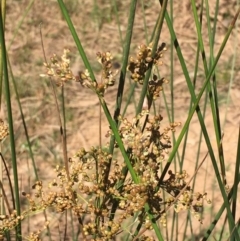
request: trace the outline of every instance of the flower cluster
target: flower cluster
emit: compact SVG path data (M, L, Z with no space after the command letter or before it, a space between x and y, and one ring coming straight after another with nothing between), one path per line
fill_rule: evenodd
M50 225L49 224L48 220L45 224L43 229L40 229L34 232L31 232L26 238L27 240L32 241L39 241L43 240L41 238L41 234L44 229L48 229L46 228Z
M163 86L163 84L168 82L165 78L161 78L159 79L157 75L153 74L153 76L152 78L149 82L148 86L149 94L150 92L153 96L153 99L157 99L155 98L159 97L160 93L163 89L162 84Z
M169 176L166 180L161 180L161 167L172 145L169 132L174 131L181 123L171 123L167 128L162 128L161 124L163 117L159 115L151 116L148 110L144 110L132 120L119 116L119 133L132 167L137 177L137 181L132 179L128 172L128 168L124 160L119 156L117 151L113 153L107 152L108 148L94 147L87 151L83 148L78 151L75 156L69 159L69 172L60 166L56 166L56 176L47 186L38 180L32 187L33 191L29 193L22 193L29 203L29 209L22 213L21 217L17 216L15 211L9 216L1 216L0 235L3 235L5 231L14 227L23 219L33 213L49 209L57 213L62 213L70 209L76 217L83 240L94 240L98 241L113 240L122 232L126 232L134 237L142 229L151 229L152 221L149 217L149 213L164 226L166 226L166 210L172 206L176 212L188 209L198 218L203 206L203 201L207 199L207 194L193 193L186 181L188 174L184 171L178 173L168 172ZM64 50L64 55L60 59L54 54L49 63L45 63L48 76L53 77L60 86L69 80L76 80L93 91L103 98L107 88L115 84L115 76L112 72L112 56L109 52L97 53L97 58L102 66L101 81L92 80L88 71L78 73L78 77L73 76L69 65L68 50ZM146 72L154 65L160 65L163 53L166 49L164 42L153 55L152 50L152 45L147 46L141 45L136 59L130 58L128 68L131 73L131 78L138 83L143 84ZM160 79L154 74L148 84L148 92L152 95L153 99L158 97L165 79ZM30 233L29 240L39 241L41 231ZM7 133L7 130L0 121L0 133ZM148 236L143 236L137 240L154 240ZM146 212L146 203L148 208Z
M89 73L87 70L84 72L80 71L79 78L80 83L84 86L89 88L95 91L102 96L104 96L104 94L108 87L113 86L115 82L115 78L117 74L117 70L114 74L112 71L112 60L113 58L110 52L98 52L97 55L98 62L102 65L101 77L101 81L99 82L92 81L90 77Z
M140 113L132 122L128 121L126 118L118 117L122 124L120 130L120 134L124 143L128 149L129 147L134 158L136 161L136 166L135 164L136 171L141 169L147 166L154 170L158 171L159 165L163 161L168 150L171 146L170 136L168 134L169 130L175 130L173 129L181 123L172 123L169 127L165 128L161 133L160 130L160 124L163 119L161 115L154 116L153 118L148 117L149 111L145 110ZM142 131L143 127L139 121L144 117L146 117L146 123L144 123L145 127L144 131Z
M9 215L0 215L0 219L1 223L0 228L0 234L1 236L4 232L4 231L12 229L19 224L20 221L24 219L24 215L19 216L18 217L17 212L16 210L12 210L14 211Z
M191 210L191 211L196 218L201 222L200 215L201 211L202 212L204 200L209 204L212 202L207 198L207 193L202 194L200 193L195 193L191 190L190 186L185 186L187 185L186 180L188 178L188 174L184 170L182 173L178 173L178 172L174 174L170 169L168 173L169 174L169 178L161 183L160 187L167 192L170 196L166 201L167 205L174 205L174 209L177 213L184 210Z
M159 204L162 200L160 191L156 192L151 184L143 177L141 183L135 184L130 177L123 181L126 178L122 171L126 166L121 160L114 160L112 156L108 152L93 147L89 152L82 148L70 161L70 180L68 180L65 169L58 166L56 168L56 178L48 184L48 188L44 187L41 181L36 182L32 187L34 191L32 195L25 193L22 194L27 198L30 205L30 212L34 212L50 208L54 208L55 212L62 213L70 208L77 217L85 217L83 220L83 234L85 238L95 237L95 240L105 240L112 239L118 234L122 232L122 224L129 221L137 211L141 211L142 215L139 217L139 221L143 223L145 227L150 228L151 224L144 211L144 206L148 201L157 214L160 211ZM107 169L111 160L112 166L108 179L106 179ZM117 217L115 220L112 212L117 204ZM33 233L31 237L39 237L39 233ZM143 240L150 240L148 239L140 239Z
M102 52L104 53L98 52L97 55L98 62L102 65L102 70L101 75L102 73L101 81L104 89L107 89L108 86L113 86L115 82L115 79L117 72L113 73L111 69L112 69L112 60L113 58L111 53L109 52Z
M23 212L21 217L17 217L15 212L10 218L2 217L3 225L0 230L0 234L6 230L12 228L17 225L19 220L31 214L51 208L57 213L62 213L70 209L80 222L82 239L107 240L111 240L124 231L131 233L137 225L142 228L151 229L151 222L145 210L145 205L148 204L152 214L156 219L158 218L164 227L166 224L166 216L165 207L174 205L176 212L186 209L191 209L196 217L201 211L203 199L206 199L206 194L193 194L189 186L186 189L186 179L188 176L186 172L178 173L169 172L169 178L160 182L160 177L161 171L160 166L168 150L171 146L170 138L167 132L175 130L179 123L173 123L168 127L162 130L160 125L162 118L160 115L150 118L149 113L145 110L130 122L125 118L120 117L121 123L120 134L129 155L130 160L134 170L139 179L139 183L135 183L131 177L126 173L127 168L125 162L121 159L114 158L112 154L107 151L97 147L93 147L88 151L82 148L69 161L69 179L65 169L58 166L56 168L56 177L45 187L41 181L37 181L32 187L32 193L22 193L28 201L30 207L28 211ZM29 237L30 240L39 240L40 231L32 233ZM130 222L134 223L128 231L125 224ZM163 199L163 192L169 193L169 198ZM142 236L140 240L152 240L150 237ZM138 213L138 220L133 221L133 217ZM142 125L142 119L146 120ZM182 193L176 201L176 197Z
M163 57L163 52L166 51L166 43L162 43L161 47L160 45L154 55L152 53L152 44L151 42L148 46L144 45L140 45L138 53L136 58L130 57L129 62L128 69L131 73L131 79L140 84L144 84L143 83L147 70L149 70L152 65L158 65L158 66L162 64L161 58ZM159 94L162 90L162 85L168 81L164 78L159 79L154 73L153 76L151 80L149 81L148 86L149 93L152 94L154 99L156 99L159 95Z
M72 80L76 80L76 78L73 74L70 68L70 60L69 55L68 57L70 51L68 49L64 49L64 52L60 59L55 53L50 59L50 63L44 63L44 64L47 69L47 75L53 78L58 86L62 86L65 82Z
M8 127L5 123L4 125L4 121L0 118L0 142L3 141L4 138L9 135L9 132Z

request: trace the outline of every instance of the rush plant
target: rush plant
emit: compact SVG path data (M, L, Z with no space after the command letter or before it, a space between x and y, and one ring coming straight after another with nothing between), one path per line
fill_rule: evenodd
M238 139L236 160L234 164L234 179L232 185L228 184L224 154L224 140L222 132L216 75L218 63L239 15L240 9L236 10L218 52L214 51L218 6L216 2L214 24L212 28L207 1L199 6L200 14L199 18L195 1L191 0L191 14L196 30L197 46L194 67L194 78L190 77L191 69L187 67L173 24L173 1L170 1L170 15L167 6L167 0L159 0L159 11L151 38L138 45L135 56L130 55L137 1L133 0L130 4L125 37L122 41L122 56L120 71L114 71L113 52L105 49L96 53L96 59L101 66L100 74L94 72L70 17L69 12L62 0L57 0L63 18L66 22L84 66L77 75L73 74L69 49L63 49L63 54L57 53L46 57L43 44L45 74L41 75L49 81L55 104L58 125L60 129L62 156L63 163L53 165L55 174L49 183L39 178L26 123L18 93L18 89L11 69L11 65L7 60L4 31L4 17L0 15L1 73L3 68L4 86L8 117L8 125L0 119L0 142L9 135L14 186L4 156L0 153L7 175L10 192L6 192L1 179L2 201L0 220L0 239L12 240L11 235L14 231L16 241L24 239L34 241L43 240L48 237L52 241L52 220L64 217L65 224L58 228L64 240L94 240L98 241L119 240L149 241L154 240L179 240L180 234L182 239L201 240L215 239L216 233L223 241L224 234L231 240L240 240L237 206L240 158L240 143ZM68 155L65 115L68 110L65 104L65 88L71 80L81 91L92 90L88 97L97 96L99 103L99 145L88 148L78 147L73 156ZM8 72L13 80L13 87L17 98L35 177L35 181L30 190L19 191L19 183L18 166L15 143L14 127ZM174 50L183 74L190 103L184 103L184 108L189 107L188 114L184 123L176 122L174 96ZM222 206L210 214L209 223L203 223L205 213L214 200L204 186L207 176L203 179L201 191L195 186L199 171L207 158L211 166L209 172L214 179ZM195 113L201 129L196 157L192 157L194 165L194 171L185 170L186 165L185 156L190 125ZM21 231L25 220L34 220L34 216L40 213L44 215L45 224L26 234ZM202 16L205 8L210 50L206 53L202 32ZM170 51L170 74L169 79L162 76L163 59ZM103 111L108 123L108 130L105 134L109 141L102 144L101 117ZM108 91L117 85L115 96L115 108L110 111L107 102ZM209 133L209 128L205 122L206 107L209 106L214 132L214 138ZM168 28L171 39L165 43L160 43L163 24ZM201 56L203 82L197 91L196 80L199 75L199 56ZM204 157L200 161L201 140L204 139L207 150ZM135 109L131 113L127 111L135 97ZM221 228L214 233L215 226L220 220L224 222ZM112 9L117 13L117 1L113 1ZM123 98L126 88L129 92L126 103ZM171 86L169 95L163 90L167 85ZM184 231L180 230L179 221L184 221ZM193 220L196 220L201 229L193 227ZM165 106L160 108L159 99L163 100ZM11 194L12 206L8 202ZM170 109L167 102L168 96L170 100ZM176 138L175 131L181 132ZM119 26L120 37L122 40L122 33ZM216 152L213 147L214 142L217 147ZM166 119L169 124L162 124ZM221 218L225 210L225 218ZM4 8L0 13L5 13ZM118 15L117 20L120 27Z

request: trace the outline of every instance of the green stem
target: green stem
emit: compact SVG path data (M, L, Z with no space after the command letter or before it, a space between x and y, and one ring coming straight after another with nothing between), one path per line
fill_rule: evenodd
M8 72L7 63L6 50L4 32L2 17L2 9L0 9L0 41L2 53L3 64L4 80L5 90L6 100L8 115L9 129L10 139L11 155L13 171L14 180L15 198L16 202L15 205L17 213L17 216L21 216L20 203L19 190L18 181L18 177L17 162L16 157L15 142L14 137L13 120L12 116L11 99L9 84ZM22 240L21 233L21 223L20 221L16 228L16 240Z

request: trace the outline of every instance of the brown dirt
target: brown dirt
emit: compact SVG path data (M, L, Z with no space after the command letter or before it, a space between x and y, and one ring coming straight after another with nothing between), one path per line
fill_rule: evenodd
M48 80L38 76L46 71L41 64L44 62L39 31L40 22L43 36L44 46L48 60L53 53L62 55L64 47L68 47L72 52L73 63L72 68L75 73L84 69L82 62L79 58L76 47L65 22L61 14L56 1L35 1L19 30L8 51L9 58L20 96L37 164L41 178L46 180L51 178L52 172L47 171L62 159L62 155L56 111ZM97 74L99 70L96 58L96 51L112 51L115 63L120 63L121 59L122 48L113 8L108 1L98 0L96 9L92 1L67 1L74 25L88 57ZM217 72L219 91L219 98L221 99L220 114L222 124L224 151L226 164L229 168L227 172L228 184L232 184L234 165L236 159L237 139L237 134L239 126L240 110L238 102L240 95L238 80L240 76L239 68L240 62L239 48L235 48L236 40L240 33L238 29L233 31L225 50L219 62ZM93 95L91 91L83 88L78 83L70 83L65 86L66 104L68 110L67 119L68 149L69 156L73 155L81 146L88 148L99 143L99 106L97 97ZM193 77L197 41L193 18L188 0L174 2L174 24L176 32L187 66L190 70L190 77ZM187 117L190 98L182 70L174 52L174 96L175 120L184 123ZM24 176L28 169L29 158L20 114L14 94L12 94L13 112L15 123L17 150L22 189L28 188L28 183L24 180ZM236 11L235 1L222 0L220 4L215 42L215 52L219 49L228 27ZM7 47L13 38L15 30L27 8L29 1L11 1L7 3L6 34ZM192 175L194 171L197 149L199 142L200 125L195 114L191 122L187 145L184 168ZM197 175L197 188L202 190L206 175L206 189L209 193L213 193L212 199L218 201L213 204L218 206L223 201L219 196L219 191L212 192L213 186L217 187L209 157ZM143 14L138 4L132 43L132 54L136 53L136 48L139 44L146 43L144 29ZM145 1L145 14L149 37L152 31L160 9L158 1ZM123 38L126 33L126 27L129 5L129 1L118 1L120 24ZM208 105L206 113L205 121L211 140L217 154L211 111ZM160 70L162 75L170 79L170 59L168 50L164 58L164 64ZM231 62L236 50L236 62L232 85L230 89L229 103L227 105L227 90L231 74ZM107 102L111 111L114 109L117 86L114 86L107 95ZM209 48L206 22L203 18L203 36L205 45L206 57L208 58ZM169 44L171 39L165 22L160 40ZM201 87L204 80L203 66L200 65L200 70L197 79L197 90ZM205 142L202 140L200 159L207 153ZM165 92L168 103L170 103L170 85L165 85ZM103 118L102 123L103 129L101 133L105 133L108 127L107 121ZM169 123L162 106L160 111L164 117L163 125ZM215 1L209 1L212 17ZM5 105L1 115L5 116ZM178 137L180 129L175 133ZM31 182L35 175L31 174ZM103 142L108 141L103 136ZM158 102L163 103L163 98Z

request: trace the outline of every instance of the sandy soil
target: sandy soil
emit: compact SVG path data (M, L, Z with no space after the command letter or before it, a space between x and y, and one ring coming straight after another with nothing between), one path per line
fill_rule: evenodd
M43 36L44 47L48 58L54 53L62 55L64 46L72 51L72 68L74 73L84 69L82 62L79 58L74 42L60 12L56 1L35 1L32 6L14 38L14 34L24 14L28 7L29 1L24 0L20 1L7 1L6 36L9 58L21 98L21 102L26 119L40 176L47 181L53 173L47 171L62 159L61 143L59 135L59 130L53 98L48 80L39 76L46 71L42 65L44 61L39 30L40 22ZM95 6L92 1L67 1L72 20L75 26L87 55L98 77L99 69L96 57L96 51L111 51L117 67L121 60L122 47L116 23L114 8L108 1L99 0ZM228 166L227 175L228 185L232 186L234 165L236 159L237 137L240 117L240 107L238 103L240 95L239 84L240 68L239 46L236 39L240 37L239 29L235 29L232 34L220 60L217 71L220 105L220 114L222 126L224 151L226 166ZM99 143L99 107L98 100L91 91L83 88L78 83L70 83L65 86L66 104L68 111L67 117L68 151L70 157L82 146L88 148ZM174 24L177 36L191 77L193 77L197 41L193 18L188 0L174 2ZM182 70L174 52L174 95L175 121L185 122L187 117L190 98ZM29 184L23 178L28 169L32 170L28 153L20 114L14 94L12 99L18 158L22 189L27 189ZM235 1L222 0L220 3L215 42L215 52L219 49L228 27L236 11ZM197 150L199 143L199 134L201 130L196 114L191 121L186 151L184 168L192 175L194 171ZM209 158L207 159L197 176L197 188L202 190L206 175L206 188L214 202L217 207L222 201L218 190L212 191L217 185ZM142 9L138 4L132 43L132 54L136 53L136 47L142 43L146 43ZM145 1L145 18L148 29L148 35L151 34L160 9L158 1ZM120 27L123 38L126 33L126 29L129 1L118 1ZM217 151L211 112L209 105L206 111L205 122L213 145ZM164 64L160 70L162 75L170 79L170 50L165 53ZM107 94L107 102L111 111L114 109L117 84ZM207 58L209 49L206 19L203 19L203 34ZM166 42L169 46L171 39L165 22L160 42ZM197 79L197 94L204 80L203 67L200 63L200 70ZM169 121L163 107L163 101L162 96L159 101L161 112L164 117L163 125L167 125ZM207 151L204 138L201 142L200 160L206 155ZM103 117L102 124L103 142L109 141L103 136L108 127L107 122ZM170 103L170 84L164 86L167 102ZM210 1L210 16L214 17L213 13L215 1ZM231 62L236 55L235 69L231 73ZM6 114L3 109L2 113L3 119ZM233 80L230 86L230 80L233 73ZM6 143L6 156L9 151ZM31 183L34 175L31 170ZM128 114L133 116L133 112L129 110ZM176 137L180 132L180 128L176 132ZM125 97L128 93L126 88ZM60 88L58 92L60 97ZM230 90L228 95L229 84Z

